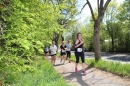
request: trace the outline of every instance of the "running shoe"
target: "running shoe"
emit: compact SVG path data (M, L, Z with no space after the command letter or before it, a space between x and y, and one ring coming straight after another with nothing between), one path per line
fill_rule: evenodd
M61 64L64 65L65 65L65 63Z
M78 68L75 68L75 72L78 72Z
M87 71L83 70L83 74L86 74L86 72Z

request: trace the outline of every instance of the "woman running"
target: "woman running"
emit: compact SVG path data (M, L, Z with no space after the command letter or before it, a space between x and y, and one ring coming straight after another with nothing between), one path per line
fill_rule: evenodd
M45 45L44 52L46 57L48 57L49 53L49 48L46 46Z
M77 38L75 42L75 55L76 59L75 72L79 71L78 70L77 66L79 62L79 57L81 57L82 65L84 75L85 73L86 75L85 66L84 68L85 64L84 51L83 46L84 42L82 38L82 34L80 33L78 33L77 36Z
M51 59L54 66L55 66L56 56L57 50L57 46L55 45L55 41L52 41L52 45L50 47L51 55Z
M66 44L67 50L66 48L67 58L65 59L68 59L70 64L71 60L70 62L71 54L71 47L70 40L68 40L68 43Z
M62 41L62 45L60 46L61 52L60 51L61 57L61 63L62 61L63 59L63 64L65 64L66 56L66 46L64 42L65 41Z

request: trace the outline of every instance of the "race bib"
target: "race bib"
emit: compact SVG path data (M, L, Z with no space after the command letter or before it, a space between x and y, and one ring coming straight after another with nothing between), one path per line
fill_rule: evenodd
M65 50L62 50L62 52L65 52Z
M77 52L82 52L82 48L77 48Z

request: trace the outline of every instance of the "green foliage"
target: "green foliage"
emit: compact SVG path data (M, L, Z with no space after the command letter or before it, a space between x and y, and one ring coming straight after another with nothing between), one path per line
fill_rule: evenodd
M83 37L85 43L84 44L84 45L88 51L93 51L93 46L94 42L93 35L93 22L90 22L90 23L81 28L80 32L82 33L82 37Z
M129 47L130 45L129 40L130 42L130 38L129 23L130 25L129 20L129 8L128 4L129 6L129 1L127 1L127 0L122 3L123 4L119 4L118 5L117 0L115 0L111 2L108 7L105 14L105 18L104 20L103 27L101 27L101 47L102 51L110 51L125 52L129 52L130 48ZM103 41L105 40L108 40L108 42Z
M12 84L18 81L21 73L24 76L22 73L26 73L27 71L32 72L36 71L36 68L31 66L34 61L35 61L36 57L37 54L42 53L43 53L43 47L46 46L50 46L51 42L51 40L55 37L52 37L56 34L53 32L56 32L57 34L61 34L63 30L63 26L58 23L58 19L60 19L64 18L63 14L62 13L63 9L68 8L68 9L72 7L70 6L69 8L67 4L66 3L68 2L63 1L62 3L58 4L51 3L50 1L32 0L11 0L13 1L9 1L8 4L4 3L4 1L0 1L4 4L4 8L0 8L0 29L2 26L2 31L0 31L0 74L0 80L4 81L6 83L10 83ZM60 80L59 76L58 76L54 74L52 74L52 78L53 78L55 77L53 75L57 76L59 79L59 84L61 84L65 81ZM54 78L49 84L49 86L51 86L50 84L51 83L57 83L56 81L54 82ZM33 86L29 81L27 86ZM21 85L22 86L26 86L24 82L23 85L20 83ZM31 75L27 74L27 75L31 77ZM40 86L44 86L46 85L42 85ZM50 70L52 68L51 66ZM41 71L37 72L40 73L40 72ZM35 80L34 83L36 83ZM41 76L43 75L38 75ZM39 76L34 76L37 77ZM50 78L45 78L48 79ZM55 86L54 84L52 85ZM67 85L62 85L65 86Z
M11 86L9 85L14 86L62 86L60 85L65 86L69 86L65 81L54 69L52 64L46 60L41 58L44 58L40 56L36 56L35 62L34 60L30 66L25 65L27 66L24 65L24 67L20 68L20 65L19 68L17 67L12 66L14 67L9 69L8 70L10 71L6 77L6 82L5 80L3 86ZM20 70L16 70L17 68ZM20 69L22 69L22 73L21 71Z

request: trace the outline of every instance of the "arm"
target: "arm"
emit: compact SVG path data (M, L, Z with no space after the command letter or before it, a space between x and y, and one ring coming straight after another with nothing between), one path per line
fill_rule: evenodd
M67 50L67 46L65 44L65 50Z
M53 52L51 48L50 46L50 52Z
M62 50L62 46L60 46L60 50Z
M79 47L81 45L85 42L82 41L84 40L76 40L75 44L75 48ZM79 42L80 41L80 44L78 44Z
M58 52L58 47L56 45L56 52Z

